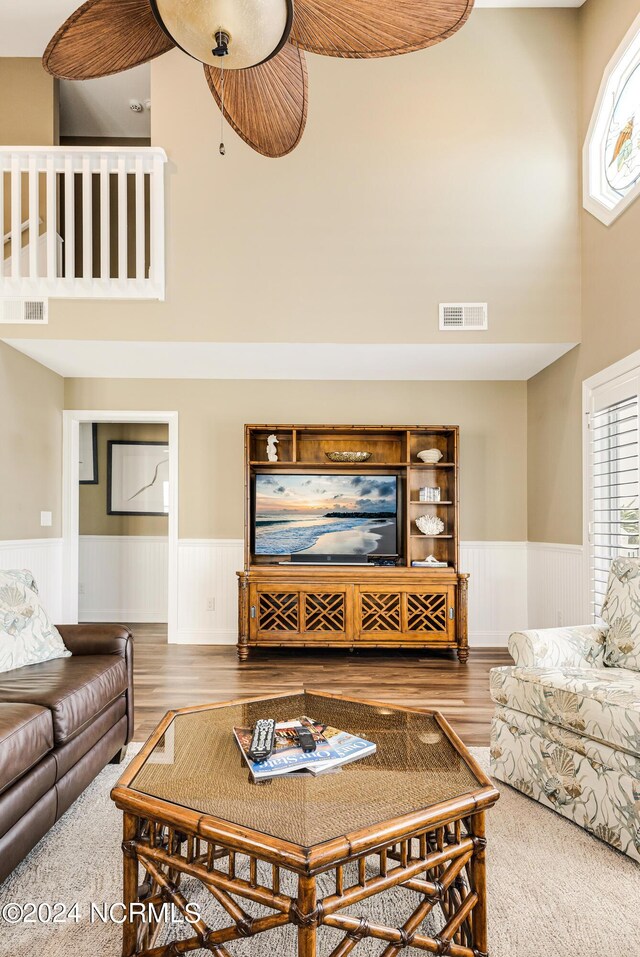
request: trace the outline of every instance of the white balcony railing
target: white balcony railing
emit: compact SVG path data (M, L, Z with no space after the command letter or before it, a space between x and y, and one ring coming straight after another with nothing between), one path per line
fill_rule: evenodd
M164 166L167 156L160 148L0 147L0 205L3 242L0 258L0 297L25 298L125 298L164 299Z

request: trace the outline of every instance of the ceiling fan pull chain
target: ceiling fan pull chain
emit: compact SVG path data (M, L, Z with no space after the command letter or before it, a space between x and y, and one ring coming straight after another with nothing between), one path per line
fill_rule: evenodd
M222 60L221 65L221 114L220 137L219 151L220 155L224 156L226 152L224 141L224 118L225 120L224 111L224 60Z

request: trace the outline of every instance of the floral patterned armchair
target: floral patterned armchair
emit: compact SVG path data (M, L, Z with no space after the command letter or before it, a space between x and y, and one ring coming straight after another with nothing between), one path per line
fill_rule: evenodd
M493 775L583 827L640 862L640 560L618 559L612 563L607 592L601 613L606 625L526 631L512 634L508 646L516 665L491 671L491 696L496 705L491 732L491 759Z

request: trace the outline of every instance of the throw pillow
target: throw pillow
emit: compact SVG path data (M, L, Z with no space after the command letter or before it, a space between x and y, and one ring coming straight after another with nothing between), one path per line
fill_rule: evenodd
M605 642L605 664L610 666L640 671L640 560L620 558L612 562L610 570L607 591L601 612L601 617L609 626Z
M58 631L51 623L39 599L37 586L33 575L27 570L0 571L0 672L6 672L20 667L71 655Z

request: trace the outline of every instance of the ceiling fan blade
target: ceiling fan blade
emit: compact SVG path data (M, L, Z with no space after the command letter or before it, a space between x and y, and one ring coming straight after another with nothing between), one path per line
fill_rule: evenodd
M43 65L48 72L59 78L78 80L107 76L146 62L172 49L176 45L157 23L153 15L149 0L88 0L73 13L52 38L43 56Z
M475 0L348 0L295 0L294 21L290 37L291 42L307 52L344 58L370 58L396 55L415 51L437 43L449 37L465 24Z
M304 53L287 42L280 52L269 60L252 68L224 72L224 115L230 124L247 144L265 156L280 157L290 152L298 143L304 130L307 112L307 73ZM209 87L219 107L222 99L221 70L205 64L204 69Z

